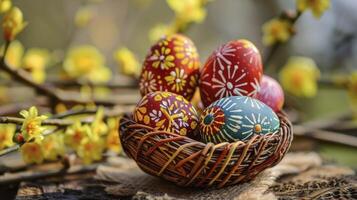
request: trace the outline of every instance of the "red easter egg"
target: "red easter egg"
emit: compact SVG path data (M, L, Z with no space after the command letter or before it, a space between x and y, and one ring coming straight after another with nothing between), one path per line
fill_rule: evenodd
M143 97L137 105L134 111L134 120L138 123L146 125L159 130L163 130L182 135L186 135L190 137L195 136L193 131L196 127L198 123L198 116L196 111L192 104L188 102L185 98L180 95L174 94L175 93L157 91L148 94Z
M201 72L200 81L200 90L203 103L206 107L216 100L229 96L249 96L254 97L259 90L261 78L263 73L262 63L260 54L257 48L249 40L234 40L224 44L214 51L207 60Z
M284 102L284 93L282 88L278 82L274 79L264 74L261 81L261 85L260 90L257 94L256 98L266 104L270 107L276 112L281 110L283 106Z
M142 72L140 78L140 91L143 96L151 92L158 91L166 91L175 93L181 95L190 101L198 84L199 72L199 58L196 47L190 39L180 34L174 34L172 35L163 37L155 44L151 48L144 62Z

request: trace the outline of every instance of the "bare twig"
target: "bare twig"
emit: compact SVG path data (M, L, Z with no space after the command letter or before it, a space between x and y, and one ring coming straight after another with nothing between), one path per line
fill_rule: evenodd
M332 131L328 131L319 129L311 128L307 126L298 125L294 125L294 134L297 135L305 136L318 140L346 145L353 147L357 147L357 139L356 137Z
M0 151L0 157L13 152L17 151L20 147L20 145L16 144L16 145L9 147Z
M42 122L42 125L49 126L64 127L72 125L73 123L72 121L60 119L47 119ZM13 124L22 125L24 121L24 119L23 118L11 117L0 117L0 124L9 123Z
M125 81L126 82L113 81L106 83L95 83L97 84L91 83L81 83L77 81L73 81L54 80L50 80L49 83L58 87L66 88L77 87L85 86L94 87L105 87L111 89L129 89L127 88L133 89L137 89L138 87L137 81L135 80L133 80L129 82Z

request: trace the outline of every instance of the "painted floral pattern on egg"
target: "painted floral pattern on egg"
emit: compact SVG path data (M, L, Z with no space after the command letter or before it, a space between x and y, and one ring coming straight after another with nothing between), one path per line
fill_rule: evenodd
M174 34L162 38L157 43L152 46L145 60L140 78L140 91L143 96L150 92L159 91L169 91L183 96L190 101L198 84L199 72L199 57L196 48L190 39L180 34Z
M146 125L155 128L159 130L163 130L171 132L182 135L186 135L190 137L196 127L198 123L198 118L197 113L195 109L192 104L188 102L185 98L180 95L174 94L175 93L157 91L148 94L143 97L137 105L134 111L134 120L138 123Z
M265 104L253 98L244 96L232 96L223 98L213 103L205 109L201 116L201 119L199 125L199 130L201 138L204 142L211 142L217 144L223 142L245 141L252 137L254 134L262 135L270 133L276 133L280 126L280 121L276 114Z
M260 88L260 83L263 72L261 57L259 51L252 43L247 40L234 40L223 45L213 52L206 62L201 72L200 83L200 89L203 103L206 107L213 102L224 97L231 96L255 96Z

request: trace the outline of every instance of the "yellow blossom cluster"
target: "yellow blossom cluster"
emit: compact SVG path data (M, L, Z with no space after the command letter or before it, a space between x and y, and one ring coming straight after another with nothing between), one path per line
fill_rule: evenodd
M19 113L24 119L24 121L21 127L21 133L25 142L30 141L35 139L39 139L42 140L43 138L43 132L45 129L41 124L43 120L47 119L47 116L43 115L38 116L38 111L36 107L32 107L27 111L28 110L23 110Z
M128 76L132 76L136 77L139 76L141 70L141 66L134 53L127 48L125 47L123 47L119 49L114 53L114 58L118 65L119 69L119 71L123 74Z
M6 41L10 41L14 40L17 35L24 29L27 24L28 23L23 20L23 15L21 10L20 9L16 7L12 7L11 9L6 12L3 18L2 25L3 30L4 34L4 38Z
M278 42L285 42L290 38L291 34L292 27L291 23L287 20L278 18L274 18L267 22L263 25L263 43L267 46L269 46L274 44Z
M175 14L175 18L171 23L167 24L158 24L152 28L149 32L149 38L152 42L156 41L164 35L168 35L185 30L189 24L194 23L202 23L206 16L206 10L205 5L210 1L206 0L166 0L169 7L173 10Z
M81 81L95 83L104 83L110 80L111 76L111 72L109 68L105 66L105 61L104 56L100 53L98 49L93 46L89 45L83 45L81 46L77 46L70 49L64 61L63 66L66 76L71 79L77 79Z
M13 145L13 137L15 132L16 126L12 124L0 124L0 150Z
M22 140L16 139L22 145L20 150L24 161L27 163L41 163L45 160L55 160L59 157L63 156L65 152L63 138L60 132L52 134L46 137L43 136L46 127L42 126L42 122L48 117L43 115L39 115L36 107L32 107L28 110L24 110L19 113L24 119L24 120L20 129L20 133L16 134L19 138L20 136ZM15 128L11 131L14 132Z
M281 43L288 41L291 37L293 28L292 21L297 20L295 19L283 17L278 17L274 18L263 24L262 28L263 34L263 41L264 45L269 46L273 45L280 42ZM301 13L309 9L310 9L315 17L318 18L330 7L330 0L296 0L296 7L297 12Z
M22 145L20 150L22 155L24 162L30 164L34 163L39 164L43 162L45 160L53 161L64 156L65 152L65 147L63 139L63 133L59 132L57 132L45 137L43 140L39 139L36 139L30 142L27 142Z
M90 125L86 124L82 124L78 121L73 125L67 128L65 135L65 143L75 150L78 156L82 159L85 164L91 163L94 161L99 161L102 157L102 153L106 148L116 153L120 153L121 149L120 145L118 129L119 127L119 118L111 118L107 120L107 123L104 122L104 112L103 108L99 108L94 118L94 121Z
M6 12L11 8L12 4L12 0L0 0L0 13L2 13Z
M31 48L25 51L23 45L19 41L15 40L11 42L6 54L5 60L9 65L11 67L17 69L22 69L27 71L31 76L34 82L39 83L43 83L46 78L46 69L50 62L50 54L47 49L37 48ZM3 52L3 48L2 46L1 55Z
M330 0L297 0L297 9L301 12L306 11L304 10L310 9L315 17L318 18L320 18L325 11L330 7Z
M314 61L312 59L305 57L291 57L283 68L279 74L279 79L285 91L289 92L289 93L299 97L312 97L316 95L318 86L317 82L320 76L320 72Z
M63 157L67 150L66 147L67 146L74 150L78 156L82 159L83 163L88 164L102 159L102 154L106 149L116 153L120 153L121 149L118 130L119 130L119 117L114 117L104 120L104 108L99 108L96 114L93 118L93 122L89 124L84 124L80 122L81 117L76 117L70 120L78 120L72 125L67 127L65 131L60 130L47 136L43 136L45 128L48 132L52 129L41 126L42 121L47 117L38 115L38 110L34 107L32 107L28 110L23 110L20 114L24 117L24 121L18 134L14 136L16 126L8 124L0 125L0 149L12 146L13 145L12 138L20 136L21 153L24 161L29 164L32 163L41 163L46 160L56 160L59 158Z

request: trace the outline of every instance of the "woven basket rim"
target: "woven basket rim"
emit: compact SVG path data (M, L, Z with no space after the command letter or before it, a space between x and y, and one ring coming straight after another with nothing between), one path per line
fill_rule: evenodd
M264 169L276 165L286 153L290 146L293 138L292 125L284 112L277 113L280 120L280 127L278 132L264 135L255 135L247 141L225 142L217 144L200 142L185 136L181 136L177 134L159 130L145 125L135 123L129 113L121 118L120 129L120 138L125 152L136 161L139 167L144 171L152 175L160 177L183 186L190 186L207 187L215 185L221 187L243 182L251 179ZM204 172L200 173L196 162L200 163L202 162L207 164L207 168L202 171L210 171L206 175L212 176L217 173L213 178L203 178ZM174 171L182 166L182 172ZM198 172L189 174L190 170ZM166 152L162 151L166 148L170 150ZM207 160L208 155L211 160ZM200 181L195 181L197 177ZM231 165L229 162L236 163ZM222 164L222 160L226 161ZM215 162L219 163L218 166Z

